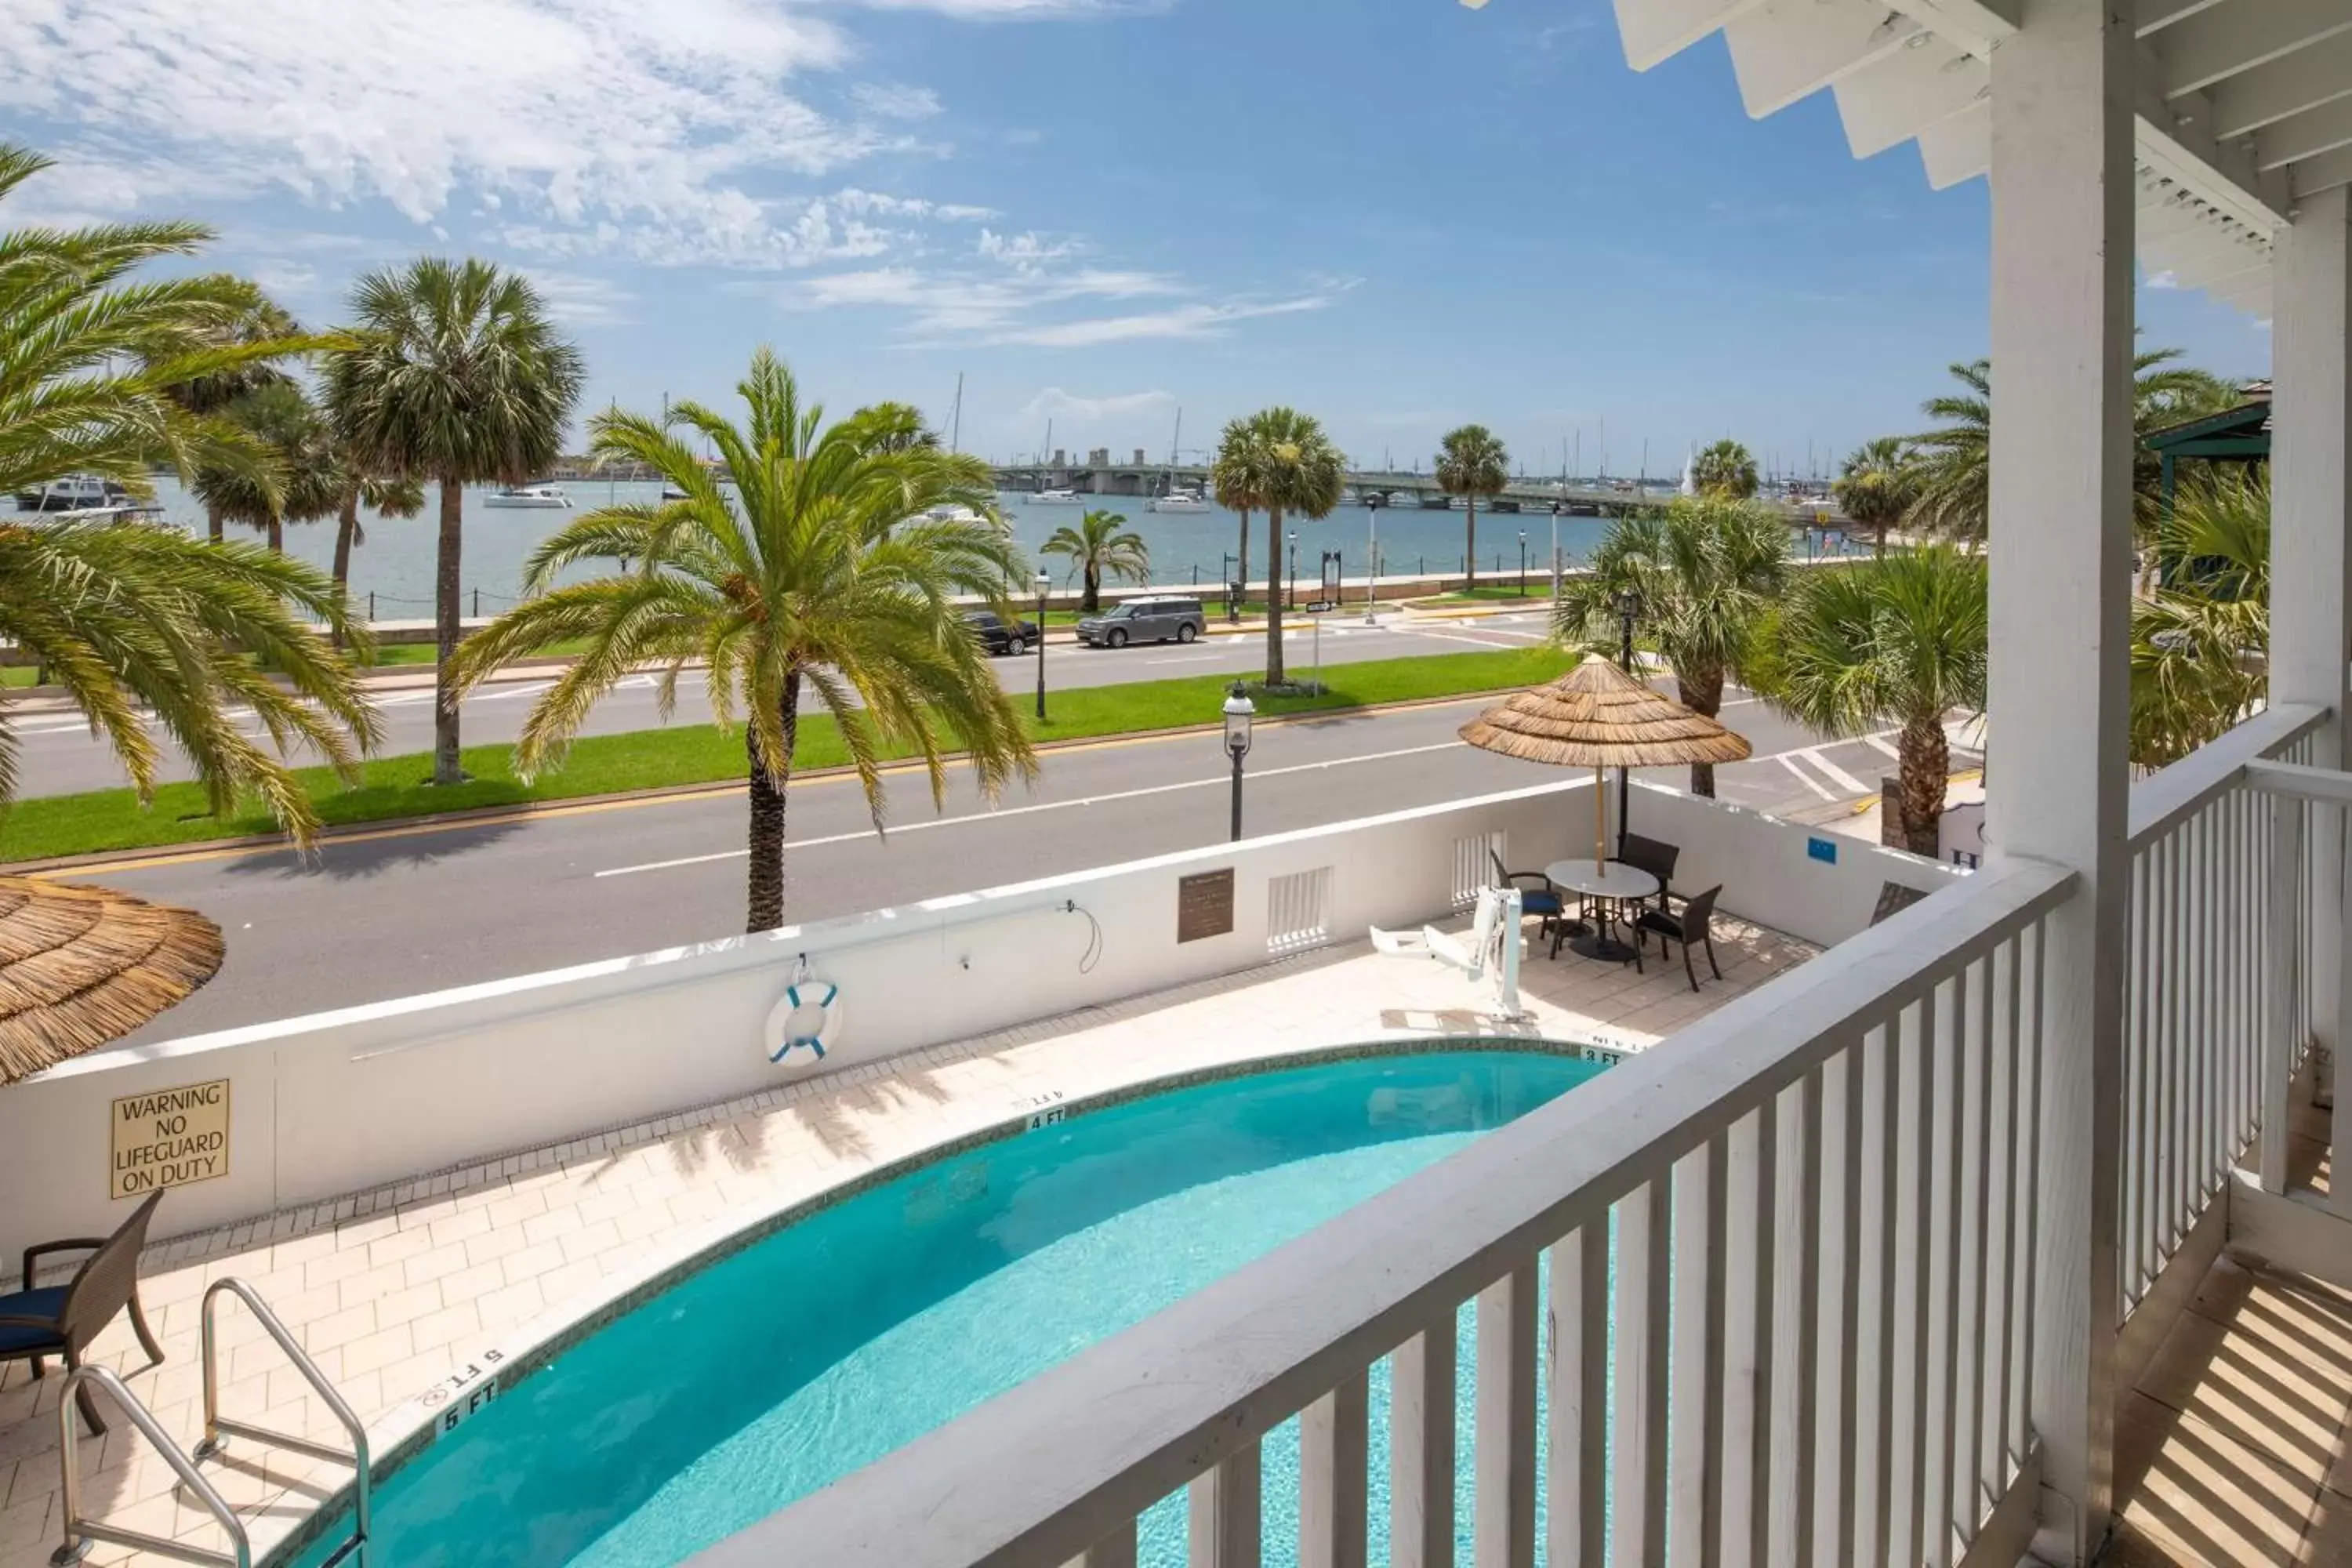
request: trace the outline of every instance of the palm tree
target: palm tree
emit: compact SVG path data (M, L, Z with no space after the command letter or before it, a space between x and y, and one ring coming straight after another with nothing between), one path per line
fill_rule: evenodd
M1790 535L1787 523L1764 507L1707 494L1612 522L1592 559L1589 572L1566 581L1555 618L1556 636L1615 658L1620 639L1619 595L1630 592L1638 599L1643 627L1675 676L1681 702L1709 718L1719 714L1727 680L1745 680L1758 647L1759 624L1786 584ZM1715 795L1714 764L1692 764L1692 793L1710 798Z
M1257 500L1266 512L1270 584L1278 574L1284 518L1288 515L1322 519L1338 505L1345 488L1345 460L1315 417L1278 405L1251 416L1245 447L1257 477ZM1286 681L1281 628L1281 594L1268 592L1265 684L1273 688Z
M200 416L230 416L259 393L292 386L291 379L277 363L266 359L245 362L175 385L169 394L184 409ZM238 301L232 313L206 334L209 341L220 346L299 344L301 330L291 315L248 281L224 277L223 288L237 290ZM224 537L224 523L236 520L257 527L250 505L243 518L231 518L221 507L199 494L205 507L208 536L216 542ZM250 494L238 499L250 501Z
M761 348L739 387L749 417L740 427L698 402L674 404L664 420L614 411L591 419L591 447L600 458L640 463L687 494L680 502L617 505L583 515L540 545L527 566L527 599L468 639L451 662L461 695L509 658L562 638L582 638L587 649L542 697L526 721L514 758L525 776L556 766L596 701L644 661L665 664L659 692L666 709L688 662L707 660L713 712L723 726L744 714L750 807L748 930L765 931L782 924L785 809L803 693L811 691L837 724L877 830L885 826L882 762L888 748L911 747L926 762L935 803L944 802L947 741L961 741L986 797L1035 771L1033 749L953 596L978 594L1009 615L1003 589L1022 566L1002 530L987 520L943 520L933 509L986 507L993 490L985 463L924 447L879 452L856 418L827 426L780 359ZM621 557L639 563L634 570L558 587L554 579L569 565ZM676 426L712 443L734 495L671 428Z
M205 465L240 467L267 480L273 473L271 454L236 424L183 403L180 389L278 360L309 345L299 341L226 342L229 327L246 314L257 292L250 283L215 274L124 282L130 273L152 259L193 256L212 236L192 222L160 222L0 233L0 492L32 489L77 471L97 474L140 494L151 493L150 470L161 463L188 477ZM0 142L0 202L50 163L37 153Z
M1752 454L1740 443L1725 437L1702 449L1692 461L1693 482L1701 494L1745 500L1754 496L1759 487L1758 468Z
M1252 420L1239 416L1226 422L1211 471L1212 489L1218 502L1239 516L1235 581L1243 586L1243 594L1236 596L1236 617L1240 599L1245 597L1251 514L1265 506L1265 453L1256 446ZM1269 572L1270 595L1276 574Z
M1985 559L1939 544L1847 568L1809 574L1786 607L1779 626L1780 680L1766 695L1777 709L1812 730L1844 735L1863 734L1890 724L1897 727L1899 796L1905 846L1915 853L1937 858L1949 761L1944 721L1954 710L1982 710L1987 689L1988 581Z
M1848 520L1873 531L1874 554L1884 555L1887 530L1907 511L1919 479L1902 438L1882 437L1867 441L1846 457L1831 491Z
M1150 548L1140 535L1126 528L1127 519L1115 511L1088 510L1075 528L1066 525L1056 530L1041 546L1041 552L1068 557L1073 574L1083 574L1082 613L1092 615L1099 609L1101 584L1106 575L1146 585L1150 581Z
M548 321L540 296L526 279L474 258L458 264L430 258L363 277L354 288L350 346L330 356L325 377L330 406L352 460L367 473L438 482L439 510L436 595L437 657L435 783L451 785L463 780L457 690L450 666L459 641L463 487L472 482L521 483L553 463L584 375L581 355Z
M380 724L352 667L304 622L314 621L366 644L366 627L349 622L342 599L317 569L245 542L217 543L138 523L68 523L37 527L0 524L0 634L38 662L108 741L142 800L151 799L163 749L148 727L150 716L191 763L215 815L226 815L244 794L257 795L299 846L312 843L318 825L317 810L283 755L307 746L352 780L361 755L381 740ZM12 725L0 714L0 799L14 796L16 748ZM246 731L238 710L251 710L272 744L265 747Z
M1982 541L1987 535L1990 490L1990 371L1988 359L1950 364L1949 370L1961 390L1926 400L1922 411L1943 423L1937 428L1906 439L1918 459L1918 486L1907 515L1913 526L1960 541ZM2137 438L2157 428L2230 405L2236 396L2229 383L2202 371L2175 363L2182 351L2161 348L2138 352L2134 360L2134 426ZM2144 529L2155 522L2158 468L2150 456L2136 447L2136 514Z
M918 446L938 447L941 441L937 432L927 427L921 412L909 403L887 401L857 410L851 417L867 432L867 437L877 451L903 451Z
M271 472L260 475L244 467L206 465L198 468L190 486L194 496L205 506L213 538L219 539L222 524L232 522L265 532L269 551L282 552L284 524L314 521L335 513L341 494L332 440L326 420L303 387L289 379L261 382L220 410L221 414L265 446L272 456Z
M1507 484L1507 454L1504 443L1484 426L1471 423L1449 432L1443 437L1433 470L1440 488L1448 494L1466 497L1465 592L1475 590L1476 550L1475 521L1479 498L1496 496Z
M2158 545L2166 558L2178 563L2152 599L2135 600L2132 608L2130 746L2134 763L2159 768L2210 742L2242 721L2265 690L2269 624L2270 506L2266 483L2243 474L2219 474L2180 487Z
M339 593L348 594L352 551L366 541L359 512L363 506L386 518L407 521L420 515L425 504L424 487L416 479L370 473L349 445L338 444L335 454L335 470L339 491L336 508L338 525L332 557L331 578Z

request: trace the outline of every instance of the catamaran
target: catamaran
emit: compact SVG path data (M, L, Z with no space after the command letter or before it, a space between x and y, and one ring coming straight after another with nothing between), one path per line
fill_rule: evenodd
M1181 410L1179 406L1176 415L1168 468L1162 475L1165 493L1147 500L1147 510L1153 512L1199 514L1212 510L1211 501L1197 489L1177 488L1172 472L1180 455Z
M1085 498L1074 489L1064 488L1052 488L1041 489L1029 498L1033 504L1045 505L1076 505L1084 503Z

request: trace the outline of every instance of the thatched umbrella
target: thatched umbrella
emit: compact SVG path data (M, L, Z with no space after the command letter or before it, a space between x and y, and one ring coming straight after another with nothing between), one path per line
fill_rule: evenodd
M155 904L110 889L14 877L0 877L0 1085L6 1085L124 1036L184 998L214 975L223 960L223 938L216 925L194 911Z
M1633 679L1597 653L1557 680L1526 690L1488 710L1460 730L1461 738L1475 746L1528 761L1565 766L1591 766L1596 772L1596 872L1606 862L1606 802L1601 772L1608 767L1664 766L1744 760L1752 753L1746 739Z

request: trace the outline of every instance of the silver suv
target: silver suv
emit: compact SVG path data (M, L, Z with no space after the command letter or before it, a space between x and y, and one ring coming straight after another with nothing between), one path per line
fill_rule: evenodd
M1206 621L1201 601L1195 597L1148 596L1127 600L1101 615L1081 620L1075 628L1079 641L1087 645L1121 647L1131 642L1192 642L1205 630Z

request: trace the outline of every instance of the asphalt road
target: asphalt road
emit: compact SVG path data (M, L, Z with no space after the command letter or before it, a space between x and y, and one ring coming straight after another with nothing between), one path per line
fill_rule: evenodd
M1045 658L1049 699L1055 689L1223 673L1242 675L1263 670L1263 634L1206 637L1192 645L1141 646L1115 650L1049 643ZM1440 653L1534 646L1546 636L1545 617L1538 611L1407 627L1392 616L1379 628L1363 626L1360 611L1325 617L1319 638L1325 665ZM71 712L24 715L16 726L21 747L17 795L26 797L117 787L129 782L107 744L91 737L86 722ZM534 679L503 682L480 689L462 708L462 733L468 745L515 740L535 700L551 682ZM429 685L383 691L377 700L385 721L387 756L427 752L433 745L433 707ZM598 705L583 733L610 735L659 726L653 677L635 677ZM682 679L673 723L699 724L710 721L707 696L698 672ZM1300 677L1309 673L1318 634L1303 616L1286 627L1286 657ZM1007 689L1024 696L1034 690L1036 661L1034 650L1024 658L998 659L995 668ZM186 777L184 761L173 748L165 777Z
M399 829L331 842L309 864L287 851L194 851L159 861L92 868L107 885L205 910L227 934L227 961L213 983L133 1038L162 1038L452 986L724 935L741 929L745 804L740 790L709 795L553 809L536 816L472 825ZM936 815L918 774L893 775L891 835L877 838L849 778L805 779L790 790L787 903L793 920L821 919L1221 841L1228 833L1229 771L1213 736L1196 735L1104 742L1048 752L1037 786L988 807L957 769L944 810ZM1548 770L1465 746L1454 735L1484 698L1399 711L1260 726L1244 795L1249 832L1276 832L1542 782ZM1717 770L1722 797L1785 815L1832 815L1892 763L1872 741L1820 743L1752 700L1736 695L1724 718L1751 739L1756 759Z

